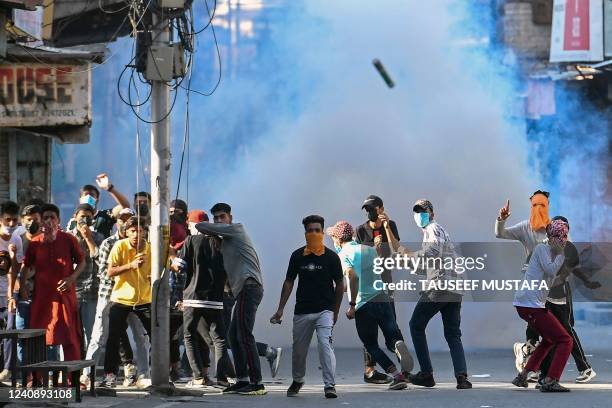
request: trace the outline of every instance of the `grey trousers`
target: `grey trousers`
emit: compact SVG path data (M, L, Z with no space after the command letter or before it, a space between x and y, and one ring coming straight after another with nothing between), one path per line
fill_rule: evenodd
M322 374L325 387L330 387L335 385L335 376L336 360L332 344L333 312L326 310L318 313L294 315L293 322L292 376L295 382L303 383L306 370L306 363L309 347L314 333L316 330L318 345L319 360L322 368Z

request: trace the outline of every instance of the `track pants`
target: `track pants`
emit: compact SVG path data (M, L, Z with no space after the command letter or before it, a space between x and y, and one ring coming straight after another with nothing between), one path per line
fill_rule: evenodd
M525 367L526 371L538 371L543 361L550 351L554 349L554 356L548 370L548 376L559 381L562 374L572 349L573 342L572 339L565 329L548 309L515 306L520 317L539 333L542 339L530 357Z

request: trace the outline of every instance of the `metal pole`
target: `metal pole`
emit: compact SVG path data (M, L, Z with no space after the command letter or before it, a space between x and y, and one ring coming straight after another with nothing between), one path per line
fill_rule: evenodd
M169 383L169 284L168 273L163 273L167 258L167 252L169 235L168 218L169 191L170 155L170 117L162 118L168 114L169 104L169 87L162 81L152 81L151 108L151 121L156 122L151 125L151 187L152 199L150 236L151 240L152 263L151 272L152 293L151 334L151 380L154 387L167 388ZM169 41L168 19L153 12L153 27L152 31L153 45L168 45Z

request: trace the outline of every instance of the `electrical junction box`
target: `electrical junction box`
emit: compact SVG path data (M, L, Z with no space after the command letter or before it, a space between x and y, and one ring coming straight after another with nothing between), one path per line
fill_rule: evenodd
M148 51L145 75L144 75L147 80L156 81L161 81L170 82L174 77L174 46L163 46L155 45L150 47Z
M185 0L159 0L159 6L162 8L176 8L181 9L185 7Z

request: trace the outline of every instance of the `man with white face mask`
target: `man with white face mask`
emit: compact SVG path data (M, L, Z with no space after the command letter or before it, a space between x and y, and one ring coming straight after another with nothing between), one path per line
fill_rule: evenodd
M449 347L457 383L457 389L467 389L472 388L472 384L468 381L467 369L460 329L462 295L458 292L447 290L442 290L442 282L460 278L452 269L434 267L426 267L427 288L432 287L431 283L440 284L439 288L423 291L414 311L409 324L415 351L421 370L417 374L409 376L410 382L416 385L431 387L435 385L432 364L430 358L425 331L429 322L437 313L441 313L444 329L444 335ZM434 220L433 204L429 200L420 199L415 202L413 208L415 224L423 231L423 241L421 250L413 252L399 244L391 233L390 238L390 243L393 250L413 258L421 257L425 264L432 263L431 258L441 258L444 264L446 258L456 258L454 245L445 229ZM386 219L383 226L390 229L389 223Z
M19 236L15 231L17 227L19 218L19 208L18 204L12 201L6 201L0 207L0 251L8 254L10 261L10 268L9 273L0 277L0 310L7 318L8 329L13 329L16 306L16 302L12 295L13 291L14 283L16 277L23 259L23 255L22 242ZM4 347L4 369L0 374L0 381L5 380L10 377L11 373L9 369L12 356L12 342L7 339L3 341Z
M96 183L98 187L91 185L85 185L81 188L80 193L79 204L88 204L96 210L93 219L93 230L103 235L104 239L110 236L116 221L112 216L112 209L99 210L98 205L100 197L100 189L106 190L115 201L120 208L130 208L130 201L121 193L114 186L105 172L96 177ZM76 229L77 222L74 218L69 221L67 228L68 231Z

